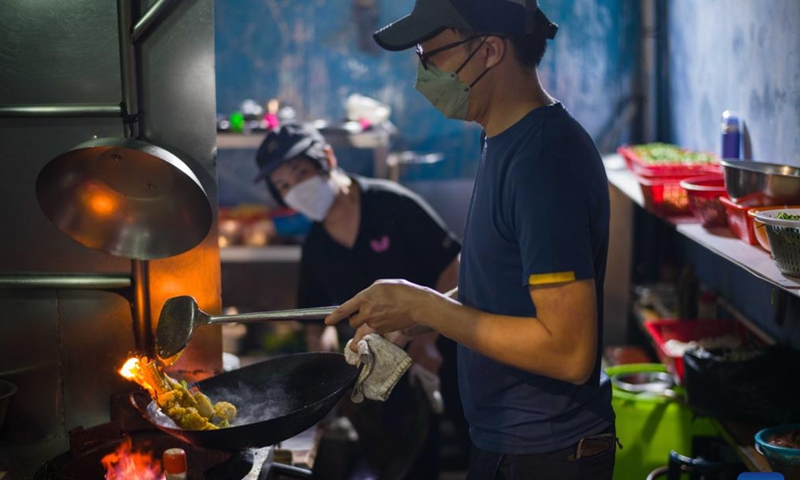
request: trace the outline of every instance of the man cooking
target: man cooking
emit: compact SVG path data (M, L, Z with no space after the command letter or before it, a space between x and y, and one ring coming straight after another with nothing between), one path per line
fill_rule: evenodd
M417 195L394 182L348 175L339 168L333 151L318 131L307 125L288 123L268 133L255 156L259 171L256 181L263 181L277 201L300 212L314 221L302 247L298 301L299 308L338 304L348 299L380 278L392 277L403 278L442 292L454 288L457 282L460 243L429 205ZM441 367L442 391L446 410L456 425L465 424L455 384L455 343L433 332L410 341L408 352L414 361L430 372L439 373ZM427 444L407 478L412 479L438 478L438 424L433 423ZM388 423L404 419L408 406L390 398L382 415ZM321 330L309 326L309 344L311 349L324 349ZM341 324L342 334L349 338L355 332L347 324ZM398 386L399 395L409 394L406 378Z
M607 182L601 159L589 135L563 105L543 90L536 68L557 29L532 0L417 0L412 13L376 32L375 39L382 48L393 51L415 48L419 58L416 87L445 117L480 123L486 133L465 229L458 289L448 296L406 280L382 280L347 301L325 321L334 325L353 314L348 323L358 328L356 340L368 333L435 331L458 342L459 385L473 445L468 479L477 480L500 479L610 479L613 473L615 441L610 381L600 368L604 281L608 241L609 203Z

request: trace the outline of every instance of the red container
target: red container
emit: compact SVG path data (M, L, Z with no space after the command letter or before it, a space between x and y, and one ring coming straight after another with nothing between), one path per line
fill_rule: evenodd
M640 184L644 198L645 208L652 212L662 216L684 216L692 214L689 204L688 195L686 190L680 186L680 182L687 177L683 176L672 176L648 177L636 176Z
M748 211L751 207L739 204L732 200L726 196L720 196L719 201L726 208L728 225L732 233L749 245L757 245L757 240L753 225L753 218L748 215Z
M719 164L705 163L651 163L641 158L635 151L636 145L622 146L618 148L618 152L625 160L628 169L637 175L643 177L660 177L664 176L675 177L687 177L711 174L721 174L722 170ZM683 150L689 155L694 153L688 150Z
M741 324L732 320L687 320L658 319L654 320L645 320L644 326L654 342L659 359L666 365L668 371L677 377L678 381L682 382L684 374L684 365L682 356L675 355L665 344L670 340L675 340L686 343L692 341L708 340L728 335L733 335L741 340L741 344L745 345L752 340L759 344L763 343L758 340Z
M723 175L713 175L711 176L693 177L682 180L679 185L687 191L688 202L691 210L694 214L701 222L704 227L725 226L727 223L727 215L725 207L719 200L720 196L727 196Z

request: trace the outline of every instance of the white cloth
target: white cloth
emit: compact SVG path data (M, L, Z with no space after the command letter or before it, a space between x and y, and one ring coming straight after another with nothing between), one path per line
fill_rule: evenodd
M352 338L347 344L344 350L346 360L349 364L357 366L364 365L352 393L351 398L354 403L361 403L365 397L370 400L385 401L401 377L410 367L412 362L410 356L401 348L377 334L369 334L359 341L357 354L350 349Z

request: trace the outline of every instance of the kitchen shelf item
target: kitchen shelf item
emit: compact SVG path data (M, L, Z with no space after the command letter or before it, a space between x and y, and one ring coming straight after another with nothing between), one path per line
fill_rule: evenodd
M665 217L676 216L684 216L691 215L687 191L680 186L680 181L688 177L685 176L673 176L649 177L637 176L637 180L641 187L645 208L652 212Z
M782 213L792 215L800 215L800 208L792 209L783 208L757 212L755 219L763 223L768 237L773 259L778 269L784 274L793 276L800 277L800 220L793 220L776 218Z
M751 221L751 226L753 233L758 245L766 251L771 253L771 249L767 232L763 222L759 221L756 216L759 212L785 208L800 208L800 206L777 206L755 207L749 208L747 213L748 217Z
M720 159L725 179L725 184L729 197L738 203L752 206L787 205L800 203L800 168L784 165L746 160L732 159Z
M646 144L644 145L631 145L618 147L618 151L623 157L629 170L638 175L646 177L675 176L689 177L717 173L721 173L721 168L718 164L715 156L680 148L674 145L666 144ZM643 158L644 149L651 149L655 147L675 157L677 160L653 162ZM680 161L681 154L686 159Z
M719 202L726 208L727 222L728 226L732 233L746 243L750 245L757 245L757 240L753 225L753 218L747 214L751 207L744 205L740 205L724 195L719 197Z
M785 474L787 479L796 478L800 478L800 443L794 447L777 445L769 441L778 436L789 437L794 437L795 441L800 440L800 424L783 424L781 425L765 428L757 432L754 437L756 450L766 457L774 471Z
M644 321L644 327L654 342L659 359L666 365L667 371L675 375L679 382L683 382L684 372L684 367L682 355L678 355L667 344L671 339L684 343L695 341L715 339L731 335L735 337L744 345L748 342L751 336L748 330L738 322L731 320L658 319Z
M715 436L717 432L709 418L696 417L691 409L678 400L683 394L681 386L673 387L676 395L666 395L650 392L633 393L622 389L612 382L612 405L616 415L616 434L624 448L617 450L614 471L614 480L644 479L652 470L663 465L667 454L672 450L690 452L693 436ZM651 364L631 364L608 367L604 370L612 378L657 375L668 375L665 365L649 363Z
M687 191L687 197L689 205L695 217L699 219L704 227L726 226L727 222L727 216L724 205L719 201L719 197L727 195L724 184L724 178L720 175L709 176L693 177L685 179L680 182L680 186Z

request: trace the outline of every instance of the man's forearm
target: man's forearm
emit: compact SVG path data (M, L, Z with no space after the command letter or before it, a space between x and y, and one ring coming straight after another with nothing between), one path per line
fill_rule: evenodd
M427 309L425 323L433 329L470 349L495 360L532 373L574 383L582 383L585 369L579 368L584 359L578 356L584 348L594 349L591 345L578 345L581 335L577 335L570 340L555 338L539 319L534 318L497 315L469 308L451 300L438 302L433 309Z

